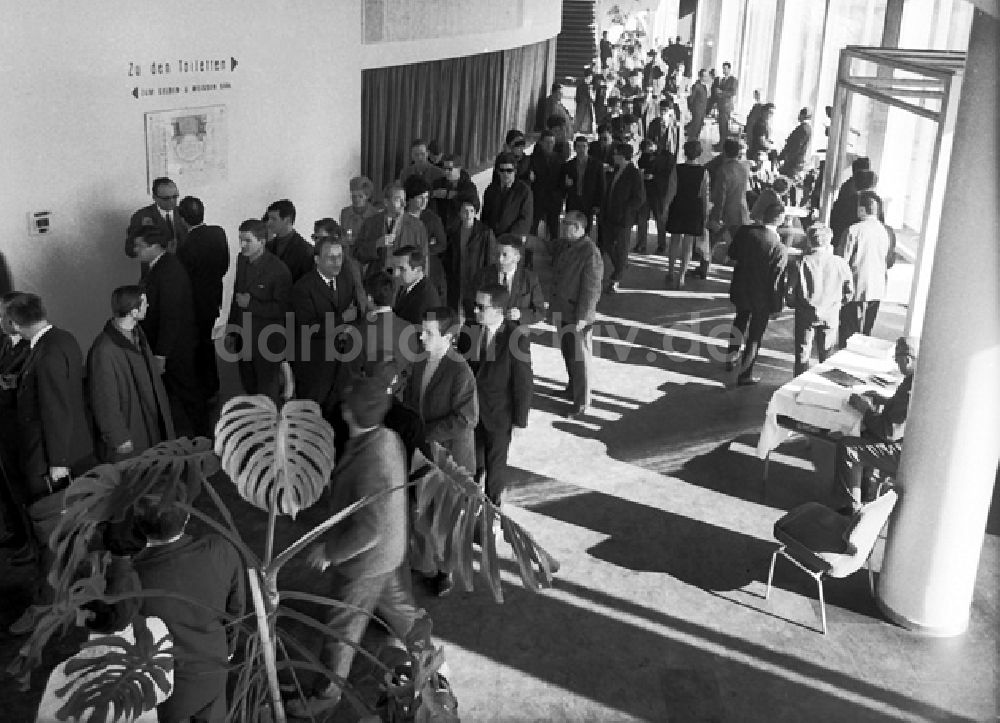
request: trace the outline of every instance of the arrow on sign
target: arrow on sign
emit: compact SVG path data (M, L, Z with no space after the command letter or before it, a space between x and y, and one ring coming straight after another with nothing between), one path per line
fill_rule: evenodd
M238 62L235 58L231 56L231 72L233 71L238 64Z
M132 93L131 93L135 99L138 99L139 95L138 87L134 87Z

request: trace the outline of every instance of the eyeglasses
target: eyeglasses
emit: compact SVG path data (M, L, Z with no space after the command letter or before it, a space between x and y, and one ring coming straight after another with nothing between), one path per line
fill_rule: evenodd
M163 200L175 200L179 198L179 194L175 194L169 195L157 195L156 198Z
M497 170L501 173L514 173L516 169L512 168L500 168Z

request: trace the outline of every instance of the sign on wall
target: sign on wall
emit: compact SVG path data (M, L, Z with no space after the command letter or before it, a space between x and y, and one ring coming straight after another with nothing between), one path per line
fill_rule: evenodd
M147 159L147 183L151 188L153 178L168 176L183 187L198 187L209 186L226 180L228 176L228 133L226 108L223 104L202 107L145 113L145 128Z

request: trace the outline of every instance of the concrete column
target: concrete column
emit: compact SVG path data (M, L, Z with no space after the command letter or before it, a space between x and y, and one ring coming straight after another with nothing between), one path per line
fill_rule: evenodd
M772 41L772 55L770 61L770 71L767 85L762 101L767 102L773 102L778 82L778 73L781 66L781 38L783 31L786 0L777 0L774 21Z
M1000 59L1000 25L997 18L976 9L973 21L965 78L962 89L936 253L929 286L920 353L900 469L901 499L890 529L878 593L880 607L890 619L910 629L941 636L960 635L967 627L978 565L1000 452L1000 248L997 243L998 153L996 114L998 96L995 75Z
M889 106L879 103L874 103L868 118L868 136L870 140L867 153L871 160L871 167L882 176L881 165L885 142ZM887 0L881 47L886 48L898 48L903 12L903 0ZM892 69L887 66L880 66L878 70L878 78L887 79L892 77Z

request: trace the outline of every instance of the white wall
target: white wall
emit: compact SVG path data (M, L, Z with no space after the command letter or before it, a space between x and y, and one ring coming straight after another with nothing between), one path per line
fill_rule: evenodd
M307 237L314 219L335 214L348 202L347 179L356 173L360 157L360 0L339 0L335 3L285 0L176 0L168 5L109 0L84 5L66 0L20 3L0 30L0 85L4 90L0 121L5 136L0 174L0 248L11 269L15 288L37 292L45 299L52 321L73 331L85 350L107 317L111 288L138 279L138 263L123 255L124 231L131 213L148 202L144 130L144 112L225 103L228 114L228 180L205 187L180 184L180 193L200 196L207 206L207 221L224 226L235 250L236 225L247 217L260 217L269 201L289 197L298 205L300 231ZM239 64L232 73L149 76L149 62L235 56ZM229 90L135 100L131 94L134 86L184 85L224 80L232 84ZM27 235L27 213L40 210L54 212L53 233L40 237ZM128 77L130 60L144 68L142 77Z
M363 43L360 49L360 62L363 70L466 56L525 46L553 38L560 32L562 20L562 0L437 0L361 0L384 13L385 37L405 37L410 39ZM446 37L438 37L442 28L455 26L453 14L458 12L462 15L461 31ZM405 32L397 26L407 23ZM414 14L414 7L419 7L419 13Z

